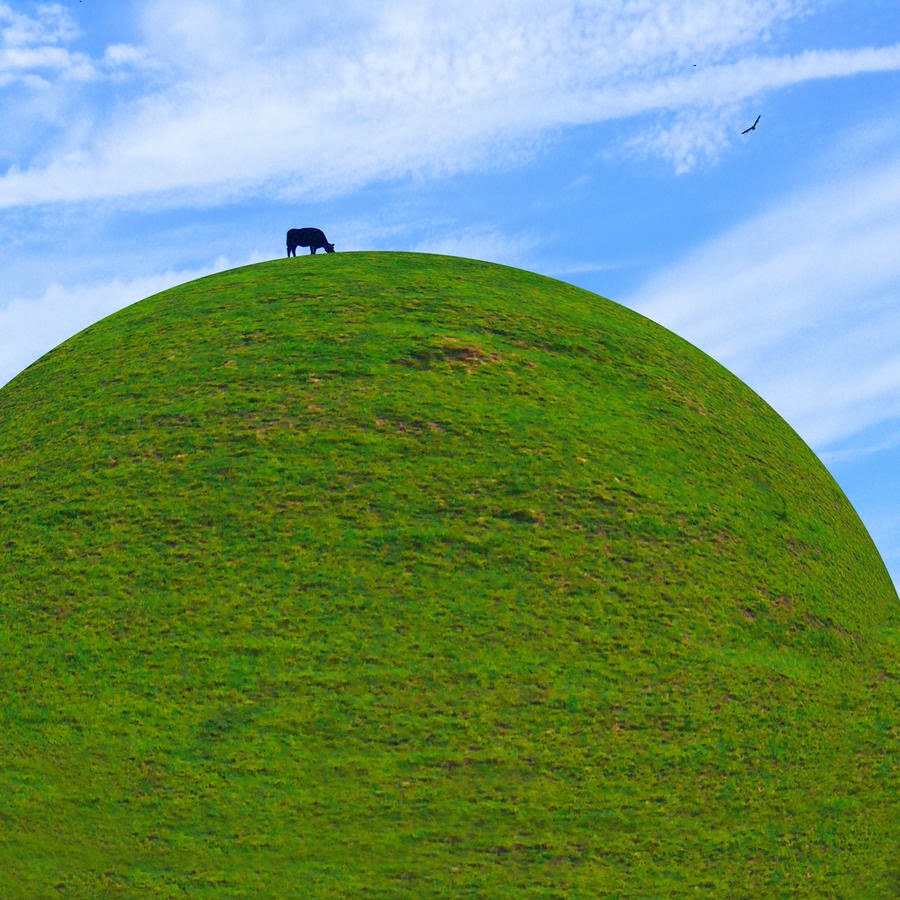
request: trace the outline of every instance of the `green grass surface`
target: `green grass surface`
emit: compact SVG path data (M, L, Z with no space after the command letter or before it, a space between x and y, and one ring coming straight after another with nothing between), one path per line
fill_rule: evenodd
M757 396L708 357L646 319L585 291L522 271L466 260L414 254L348 253L262 263L185 284L122 310L57 348L0 391L0 896L510 896L889 896L897 891L897 597L880 557L847 500L809 448Z

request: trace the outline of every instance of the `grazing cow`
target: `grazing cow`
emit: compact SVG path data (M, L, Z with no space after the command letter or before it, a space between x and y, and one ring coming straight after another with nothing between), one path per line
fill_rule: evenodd
M334 253L334 244L328 242L326 236L319 228L309 228L289 229L286 236L287 256L295 256L297 247L310 247L310 254L315 254L317 249L322 248L328 253Z

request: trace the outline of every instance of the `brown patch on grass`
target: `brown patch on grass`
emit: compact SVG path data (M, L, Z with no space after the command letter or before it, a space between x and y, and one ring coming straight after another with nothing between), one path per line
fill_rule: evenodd
M499 354L452 337L437 337L423 348L412 353L408 357L398 360L399 363L417 368L430 368L441 363L463 365L470 369L475 366L502 363L502 358Z

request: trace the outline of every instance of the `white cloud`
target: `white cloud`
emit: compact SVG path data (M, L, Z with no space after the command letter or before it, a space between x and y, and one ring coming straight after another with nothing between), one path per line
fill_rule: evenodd
M100 80L121 81L125 74L148 70L149 62L138 49L114 44L97 60L72 45L82 36L72 14L60 4L37 4L32 14L15 11L7 4L0 2L0 169L15 182L25 170L38 178L46 165L58 165L67 159L72 167L72 152L82 156L93 143L96 119L102 117L94 87ZM94 175L103 178L104 172L95 170Z
M54 43L70 40L78 35L78 28L70 13L60 4L39 4L33 17L17 11L6 3L0 3L0 45L7 47L19 47L37 44Z
M224 258L217 259L210 269L170 271L155 275L129 280L116 280L70 287L53 283L39 298L16 298L0 307L0 387L23 369L65 340L92 324L122 308L173 286L219 271L260 260L256 257L235 264Z
M733 139L735 115L732 106L715 109L701 110L690 108L679 111L674 117L674 121L668 124L659 124L630 140L625 149L638 157L658 157L670 163L677 175L685 174L703 162L715 163Z
M72 16L60 4L43 4L38 6L33 16L15 11L8 4L0 3L0 89L20 80L30 88L46 86L54 79L60 77L83 79L91 75L93 67L87 55L69 51L63 45L78 36L78 29Z
M146 51L128 44L113 44L106 48L103 58L104 68L115 70L120 68L148 66L149 61Z
M466 228L452 234L443 234L424 241L413 248L415 252L432 253L495 262L511 266L521 267L539 242L536 238L525 236L512 237L507 234L479 228Z
M900 258L900 156L894 151L889 158L837 183L823 183L785 200L704 246L696 254L651 279L630 300L629 304L692 342L722 362L766 398L814 447L823 449L875 425L900 419Z
M678 114L674 125L651 131L631 149L663 155L681 171L717 155L728 140L722 110L754 94L806 80L900 67L900 46L787 57L725 59L759 48L775 30L806 9L800 0L639 0L548 5L530 0L484 4L451 0L384 4L336 3L321 13L278 0L261 7L246 0L152 0L143 8L143 46L113 46L93 66L99 72L110 65L155 67L141 94L116 106L106 124L58 144L64 149L46 159L18 159L0 181L0 206L167 193L217 202L266 185L286 197L348 190L368 181L418 173L457 171L503 157L561 127L668 110Z
M738 111L748 99L775 90L819 79L848 77L874 72L900 71L900 44L881 48L864 48L847 51L816 51L780 57L749 57L734 63L704 67L686 75L632 84L620 97L616 91L601 94L593 100L597 108L609 107L612 112L622 102L621 115L655 111L663 114L660 120L628 142L625 149L638 157L658 157L670 162L677 174L684 174L704 162L715 162L738 136Z
M847 449L827 451L820 456L827 465L836 465L846 462L855 462L873 456L900 449L900 429L893 434L882 440L872 443L859 444ZM895 514L896 521L900 526L900 514Z

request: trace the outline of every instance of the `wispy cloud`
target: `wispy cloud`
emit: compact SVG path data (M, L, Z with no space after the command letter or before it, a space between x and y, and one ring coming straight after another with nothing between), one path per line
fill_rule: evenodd
M267 189L288 197L346 191L369 181L425 172L459 171L519 152L523 146L560 127L668 111L676 116L674 123L655 127L626 150L661 155L681 171L717 154L728 139L721 110L760 92L816 78L900 68L900 46L764 58L757 54L773 33L806 9L801 0L624 0L550 5L529 0L484 5L456 0L439 2L337 3L322 11L273 0L263 10L246 0L152 0L143 6L141 45L109 47L100 59L90 60L63 46L74 37L71 22L58 6L40 22L20 24L6 42L6 53L23 53L0 72L23 81L18 90L34 89L27 79L68 78L79 68L107 78L111 68L152 70L153 77L122 82L122 101L101 117L83 96L56 151L16 157L0 182L0 207L153 194L156 204L180 203L186 195L212 203Z
M686 260L655 276L630 299L631 305L685 337L728 366L766 398L818 450L879 424L900 419L900 307L896 301L900 287L900 155L895 151L879 164L871 164L837 182L825 182L784 200L707 244Z
M254 258L235 262L223 258L217 259L211 269L171 271L131 280L117 279L72 287L56 284L49 286L41 297L34 298L16 298L0 306L0 386L51 349L95 322L131 304L168 288L214 272L261 260Z
M855 462L873 456L900 449L900 427L894 433L885 439L872 443L865 443L841 450L830 450L821 454L822 461L829 465L834 465L846 462ZM900 521L900 512L894 518Z
M45 85L60 77L82 77L93 68L86 54L69 51L64 45L78 36L78 28L72 15L59 4L46 4L38 6L33 16L13 10L8 4L0 3L0 89L20 79L33 88Z
M51 44L70 40L78 34L78 28L71 14L60 4L42 4L37 7L34 16L14 10L8 3L0 3L0 40L4 47L22 47L45 44Z
M750 99L781 88L821 79L850 77L875 72L900 71L900 44L880 48L864 48L846 51L814 51L780 57L752 56L734 63L706 67L692 74L631 86L625 97L630 113L656 111L663 114L660 119L626 144L626 150L639 157L659 157L671 163L677 174L683 174L706 162L716 162L737 137L738 110ZM613 100L605 97L598 100L598 107Z
M452 234L443 234L421 242L413 248L417 252L426 252L484 260L519 267L523 265L539 242L535 236L522 235L514 236L494 230L475 227L459 230Z

